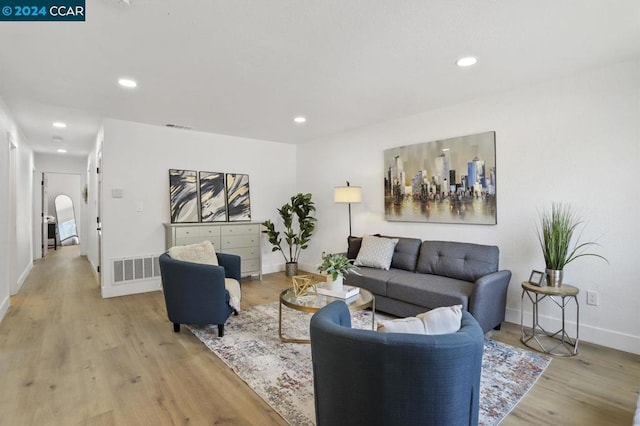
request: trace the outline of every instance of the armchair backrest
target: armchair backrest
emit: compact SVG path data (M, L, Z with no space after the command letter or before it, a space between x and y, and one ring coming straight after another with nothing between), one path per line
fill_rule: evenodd
M480 376L484 341L482 329L468 312L463 312L462 326L457 333L442 335L423 335L399 333L384 333L368 330L352 329L348 309L342 301L336 301L323 308L312 317L310 329L317 425L386 425L391 424L414 425L475 425L478 421Z

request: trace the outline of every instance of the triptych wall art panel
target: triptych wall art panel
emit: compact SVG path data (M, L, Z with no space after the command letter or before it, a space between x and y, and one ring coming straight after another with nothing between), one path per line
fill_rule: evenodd
M169 169L170 181L170 207L171 223L223 222L230 221L251 221L251 216L249 190L249 175L213 172Z
M483 133L394 148L384 150L384 200L386 221L394 221L471 224L497 224L495 131Z
M249 175L245 174L227 174L226 177L227 201L229 217L229 221L251 221L249 189Z
M198 197L197 178L196 171L171 169L169 172L170 180L170 214L172 223L189 223L198 222Z
M201 222L223 222L227 221L227 216L225 194L224 173L204 172L199 172L200 188Z

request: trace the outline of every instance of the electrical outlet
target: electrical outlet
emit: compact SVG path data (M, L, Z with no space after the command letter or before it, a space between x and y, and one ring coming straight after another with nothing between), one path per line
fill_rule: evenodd
M587 299L586 303L589 305L598 306L599 304L599 293L594 291L587 291L586 295Z

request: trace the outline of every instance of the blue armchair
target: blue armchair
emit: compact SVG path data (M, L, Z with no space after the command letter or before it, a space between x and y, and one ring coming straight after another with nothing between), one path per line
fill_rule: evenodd
M217 324L219 337L224 336L224 323L234 311L229 304L230 296L225 287L225 278L232 278L240 282L240 257L236 255L217 253L218 262L220 266L201 264L173 259L165 252L159 258L162 282L168 318L174 325L174 332L180 332L180 324Z
M368 330L352 329L349 312L343 301L335 301L312 316L310 328L317 426L354 425L474 425L478 424L480 375L484 341L481 327L467 311L463 312L461 328L457 333L442 335L426 335L395 333L385 333Z

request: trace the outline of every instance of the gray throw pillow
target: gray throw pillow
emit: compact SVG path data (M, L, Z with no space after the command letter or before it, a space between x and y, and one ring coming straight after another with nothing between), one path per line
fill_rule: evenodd
M365 235L363 238L361 247L354 263L357 266L363 266L386 270L389 270L394 252L395 247L399 240L397 239L375 237L371 235Z

